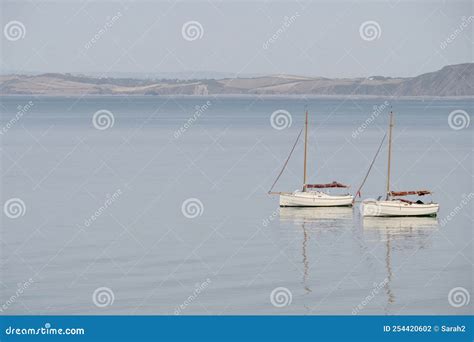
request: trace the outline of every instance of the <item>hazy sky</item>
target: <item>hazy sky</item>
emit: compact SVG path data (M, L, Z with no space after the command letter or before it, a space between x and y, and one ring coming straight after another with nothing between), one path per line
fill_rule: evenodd
M247 1L243 2L213 1L132 1L3 1L1 3L2 44L1 63L3 72L12 71L106 73L117 72L139 72L146 73L192 71L217 71L241 74L291 74L333 77L346 77L375 75L410 76L439 69L444 65L471 62L473 58L473 1L326 1L299 2ZM17 40L4 30L10 21L19 21L24 27L24 37ZM183 23L197 21L198 40L191 34L183 36ZM371 21L366 32L360 30L362 23ZM449 35L454 35L454 40L442 47Z

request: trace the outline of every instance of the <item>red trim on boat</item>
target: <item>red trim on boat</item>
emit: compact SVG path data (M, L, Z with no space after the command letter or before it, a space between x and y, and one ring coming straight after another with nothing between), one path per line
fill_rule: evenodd
M332 183L322 184L308 184L307 183L306 188L349 188L349 186L333 181Z
M416 191L392 191L390 192L390 196L400 196L415 195L422 196L427 195L432 193L431 191L427 190L418 190Z

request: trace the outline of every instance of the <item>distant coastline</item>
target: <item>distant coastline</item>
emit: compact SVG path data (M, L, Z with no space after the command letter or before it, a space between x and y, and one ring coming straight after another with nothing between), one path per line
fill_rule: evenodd
M82 98L90 99L97 98L118 98L122 97L143 98L159 98L182 99L256 99L256 98L268 100L275 99L302 99L343 100L396 100L407 101L411 100L416 101L440 101L451 100L455 101L470 100L474 100L474 95L460 96L406 96L360 95L300 95L284 94L280 95L270 94L261 95L251 94L219 94L197 95L176 94L174 95L154 95L132 94L89 94L79 95L55 94L0 94L0 98L26 98L30 97L41 98L69 98L73 99Z
M372 76L365 78L348 78L336 79L287 75L277 75L215 79L146 79L124 78L100 78L81 75L63 74L17 75L0 75L0 95L25 95L62 97L95 96L157 96L186 97L190 96L205 97L270 97L311 98L341 98L368 99L375 98L434 99L469 99L474 97L474 62L455 65L445 66L440 70L413 77L396 78L380 76Z

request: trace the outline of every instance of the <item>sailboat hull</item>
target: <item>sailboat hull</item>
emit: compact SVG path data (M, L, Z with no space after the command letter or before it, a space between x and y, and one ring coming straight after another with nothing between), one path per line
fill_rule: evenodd
M353 196L349 195L330 195L320 192L296 192L292 193L280 193L280 207L327 207L348 206L352 206Z
M436 216L439 210L439 204L435 203L420 204L418 203L409 203L397 200L391 201L364 201L362 204L363 208L362 212L364 217L385 217L428 216Z

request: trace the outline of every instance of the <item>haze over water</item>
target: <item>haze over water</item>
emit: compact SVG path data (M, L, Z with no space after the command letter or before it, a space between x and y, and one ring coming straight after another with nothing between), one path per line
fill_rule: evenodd
M424 100L391 101L395 115L392 179L393 190L433 189L433 199L441 204L438 218L361 219L358 202L354 208L312 209L279 209L278 198L266 193L280 170L303 123L304 107L310 111L309 181L321 183L336 181L351 185L350 192L356 191L386 130L388 108L375 116L373 106L381 106L385 100L217 98L101 97L62 98L2 97L2 128L10 122L21 106L33 101L31 108L2 135L2 203L11 198L20 198L25 205L24 215L14 219L1 215L1 304L8 301L21 283L32 279L31 285L7 307L7 314L175 314L178 307L180 314L471 314L471 305L455 308L448 302L448 292L455 287L464 287L472 293L472 201L456 210L472 190L472 127L456 130L448 124L448 114L455 110L472 108L472 101ZM360 198L376 198L385 192L387 151L383 148ZM301 187L303 150L300 142L275 191L292 191ZM271 126L270 115L279 108L291 113L291 126L280 130ZM276 287L284 287L291 292L291 301L284 307L273 306L269 296ZM101 308L93 303L93 292L104 286L113 292L113 304ZM102 109L113 113L113 126L103 130L94 127L93 114ZM183 202L194 198L195 209L182 210ZM354 132L371 116L373 120L354 137ZM203 289L195 296L196 286Z

